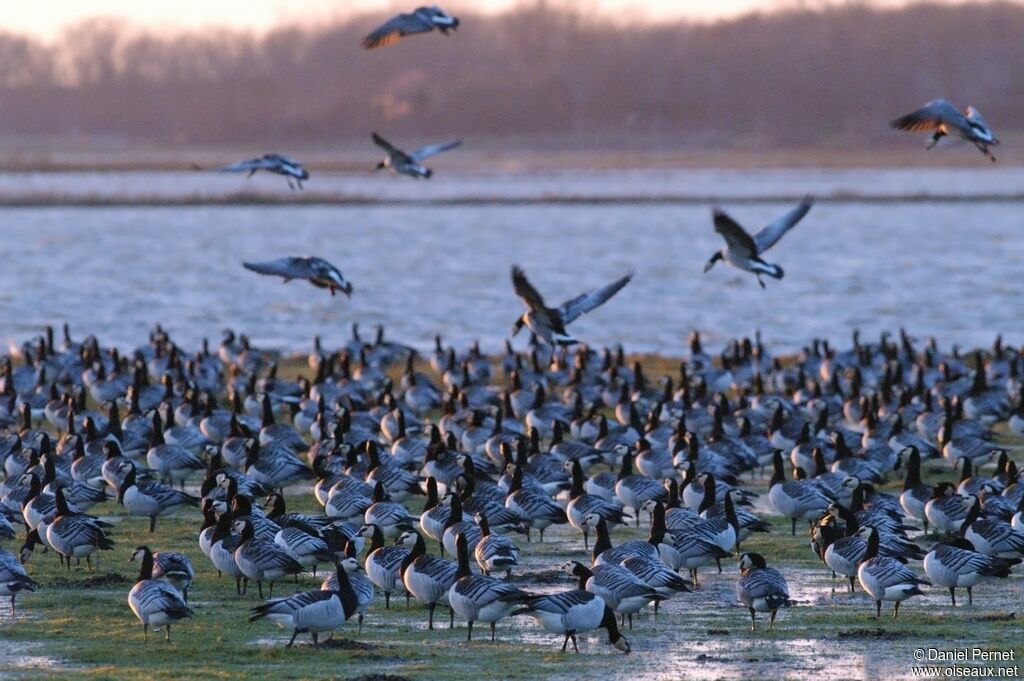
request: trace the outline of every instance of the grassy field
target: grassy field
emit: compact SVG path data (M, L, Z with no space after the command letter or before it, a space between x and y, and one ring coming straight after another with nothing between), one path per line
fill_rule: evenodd
M155 533L147 533L147 519L124 516L120 507L109 501L92 512L116 519L115 550L103 553L96 570L61 568L54 554L33 554L27 568L42 587L19 598L17 619L11 619L4 604L0 605L0 675L22 678L172 679L187 676L227 680L265 675L275 678L458 679L609 678L865 678L910 676L916 649L978 647L987 650L1013 650L1018 661L1024 653L1021 622L1024 576L978 585L973 606L950 607L948 594L938 588L904 603L899 620L875 619L873 605L860 590L852 597L841 589L832 594L829 573L808 548L805 527L790 537L788 523L770 515L761 499L755 508L773 523L773 533L750 539L742 549L759 551L787 577L796 606L781 615L773 631L750 632L747 612L735 603L736 564L727 561L722 574L704 570L698 591L665 603L656 621L647 610L628 633L634 652L627 657L604 644L604 635L581 636L581 655L559 653L561 642L523 617L499 623L497 644L486 641L486 627L478 627L479 641L465 642L465 623L427 632L425 609L414 602L408 610L401 599L387 612L381 598L372 605L360 637L353 620L337 633L332 644L315 651L304 636L293 649L284 649L290 633L265 622L247 623L247 610L259 602L254 588L246 597L235 596L233 580L219 577L197 545L198 512L182 513L160 520ZM133 549L142 543L156 550L181 550L191 557L198 576L190 591L195 617L174 629L170 645L157 635L144 645L141 627L127 606L127 594L137 574L137 564L128 562ZM529 590L544 591L572 588L573 578L556 570L566 559L588 559L580 536L566 526L548 530L544 545L517 540L527 560L512 578ZM305 575L298 584L278 583L275 596L318 587L320 579ZM675 371L676 360L644 358L648 375ZM925 481L955 477L941 461L924 464ZM289 510L315 510L316 504L311 494L289 494ZM646 537L646 527L615 529L612 542ZM1006 441L1018 462L1024 462L1020 442ZM750 488L763 493L768 479L757 476ZM298 371L298 362L291 362L284 374ZM418 516L419 503L409 505ZM894 478L886 490L899 486Z

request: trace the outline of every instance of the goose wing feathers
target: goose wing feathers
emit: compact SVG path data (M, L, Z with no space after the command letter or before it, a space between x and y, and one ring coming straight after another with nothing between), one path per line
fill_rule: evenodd
M566 325L603 304L629 283L633 276L631 271L624 276L604 286L584 293L563 303L558 309L562 322Z
M759 231L753 238L758 254L762 254L773 246L809 212L813 202L809 196L802 200L800 204L782 216Z
M294 279L308 279L317 276L308 258L298 257L284 257L275 260L255 263L243 262L245 268L263 275L283 277L287 281Z
M948 126L963 128L968 128L964 114L951 103L944 99L937 99L929 102L916 111L900 117L890 122L890 126L896 129L913 132L930 132Z
M395 16L374 30L363 39L362 45L366 50L391 44L407 35L430 32L434 27L433 23L416 13L403 13Z
M461 140L458 140L449 142L437 144L427 145L413 151L410 155L413 160L418 161L422 161L433 155L456 148L462 144Z
M725 240L730 250L746 258L754 258L758 255L757 245L752 237L736 222L722 210L715 209L713 214L714 228Z

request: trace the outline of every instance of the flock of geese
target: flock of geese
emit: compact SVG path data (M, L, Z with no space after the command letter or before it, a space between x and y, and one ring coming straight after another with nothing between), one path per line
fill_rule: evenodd
M146 344L124 354L92 338L55 342L53 330L20 346L0 371L0 459L5 477L0 496L0 538L14 540L25 528L19 554L0 549L0 594L9 596L12 617L17 595L40 587L25 567L38 549L53 553L67 570L115 547L114 524L91 511L114 503L153 531L163 515L194 516L198 551L187 554L138 546L132 555L141 568L127 601L143 626L165 629L194 614L188 601L196 560L235 582L235 595L245 597L253 583L262 602L251 610L251 620L268 619L314 640L356 618L401 596L424 604L430 630L439 604L454 619L491 627L509 616L527 616L577 650L577 634L605 628L609 645L630 652L622 627L650 607L700 588L699 571L738 554L737 598L755 618L792 605L784 567L740 547L754 534L773 530L764 512L785 518L793 536L805 522L811 548L829 573L870 594L876 613L933 588L972 593L981 580L1005 578L1024 556L1024 481L1014 461L995 439L994 425L1024 436L1024 352L997 343L966 358L901 334L839 350L817 339L791 362L770 357L758 337L733 340L717 358L706 353L696 333L676 375L653 381L619 349L545 343L544 329L559 334L590 298L583 295L555 311L539 303L517 323L538 329L527 351L489 359L475 346L459 352L437 340L427 374L413 349L378 335L366 341L357 333L336 352L325 351L318 339L308 361L314 379L278 377L277 356L228 331L218 349L184 350L158 326ZM576 588L547 594L518 586L529 546L553 526L569 526L580 539L565 548L578 557L560 566ZM275 585L313 573L329 568L319 588L274 598ZM930 485L921 482L924 461L939 461L956 473ZM614 542L615 528L648 522L648 538ZM312 492L321 512L289 512L286 501ZM766 500L746 486L770 468ZM897 495L879 489L894 476L904 481ZM627 277L601 290L606 297L626 284Z
M193 616L188 595L198 564L234 580L236 597L246 597L253 582L260 600L249 620L272 620L317 644L355 616L361 626L371 607L391 608L393 595L424 604L430 630L439 605L448 610L449 623L487 624L493 642L498 621L525 615L578 652L577 635L603 628L609 644L628 654L631 645L622 630L646 609L699 588L699 572L737 555L736 597L755 620L792 605L784 565L740 546L754 534L770 531L765 511L787 519L793 536L805 522L811 548L829 573L870 594L877 614L931 588L968 592L985 579L1005 578L1024 556L1024 488L1017 466L994 437L997 424L1024 435L1024 353L1000 343L968 358L902 334L840 350L817 338L792 362L770 357L758 337L733 340L717 358L705 353L696 334L677 375L651 381L640 362L626 363L621 348L596 351L577 341L566 327L625 288L633 273L550 308L521 268L512 267L512 285L526 308L511 330L532 332L528 352L489 358L476 346L460 351L437 341L430 375L422 371L412 347L354 335L338 352L325 351L318 340L308 362L315 378L292 381L277 377L277 357L228 332L218 349L185 350L158 326L147 343L125 354L92 338L56 342L52 331L17 348L0 373L0 538L13 541L24 530L18 554L0 549L0 594L9 596L12 618L17 595L40 587L25 566L37 549L53 553L67 570L115 547L114 524L89 512L115 503L153 532L161 516L195 517L198 551L187 554L138 546L131 556L140 569L127 601L147 635ZM757 277L783 278L783 268L762 257L811 210L810 197L753 235L719 209L712 220L726 245L706 262L705 273L720 260ZM559 566L575 588L548 593L523 589L510 578L522 569L528 545L552 526L570 526L579 536L574 559ZM937 100L891 123L895 128L932 133L929 148L945 136L960 136L989 156L997 141L977 110ZM353 288L336 266L316 257L285 257L244 267L351 296ZM456 30L460 22L435 6L393 17L364 38L368 50L410 35ZM428 179L427 157L459 146L456 141L405 152L374 132L373 141L387 153L377 169ZM288 156L271 154L218 170L278 173L300 188L310 173ZM318 589L274 597L275 585L310 574L329 569ZM960 472L935 484L922 483L922 462L936 460ZM616 527L649 523L648 538L614 543ZM322 512L288 512L288 498L313 493ZM770 467L766 499L744 487ZM880 490L894 476L904 479L898 495Z

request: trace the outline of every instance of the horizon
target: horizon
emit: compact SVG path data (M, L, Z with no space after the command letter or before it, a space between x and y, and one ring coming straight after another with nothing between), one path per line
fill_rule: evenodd
M93 20L114 20L144 31L156 31L172 34L228 30L265 34L278 28L296 26L310 28L328 23L344 21L351 16L379 13L383 15L410 10L427 0L308 0L300 10L290 0L224 0L214 5L190 3L182 7L168 4L141 4L127 0L45 0L30 6L0 5L0 30L49 42L56 40L64 31ZM713 6L694 0L646 0L638 10L636 0L478 0L471 9L465 0L441 3L455 13L494 15L537 4L593 12L616 23L643 24L679 21L710 22L734 19L748 14L804 10L812 11L848 5L834 0L723 0ZM918 4L965 4L963 0L867 0L861 4L874 8L896 8Z

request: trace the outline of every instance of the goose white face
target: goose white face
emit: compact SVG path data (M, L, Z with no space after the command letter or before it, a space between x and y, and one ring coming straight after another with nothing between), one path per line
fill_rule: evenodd
M846 479L842 482L842 487L849 489L855 489L860 486L861 482L859 478L855 476L851 476Z
M568 561L560 566L559 570L566 573L571 575L574 574L574 571L577 564L576 561Z
M865 526L858 529L856 536L860 537L866 541L870 539L871 535L875 530L869 526Z
M137 547L134 551L129 561L136 562L141 562L145 554L145 550L141 547Z
M613 647L624 653L629 654L631 651L631 647L627 638L621 635L618 640L613 643Z
M402 533L396 542L396 545L403 545L409 547L415 546L416 540L416 533L409 531L407 531Z
M238 520L233 523L233 527L235 531L241 533L245 528L246 524L246 520Z
M596 513L589 513L584 518L583 524L588 527L596 527L599 523L601 516Z
M356 536L366 538L372 538L373 532L374 529L372 525L362 525L356 533Z
M622 444L618 444L613 447L614 453L620 458L626 454L629 453L630 449L627 445Z
M348 557L341 561L341 565L346 573L352 573L357 572L361 569L356 558Z

